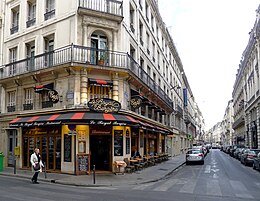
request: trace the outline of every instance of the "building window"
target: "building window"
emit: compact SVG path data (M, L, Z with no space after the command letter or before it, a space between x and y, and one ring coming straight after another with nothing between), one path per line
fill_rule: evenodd
M134 9L130 4L130 28L133 34L134 33L135 33L134 25L135 13Z
M45 66L53 66L53 60L54 44L54 36L52 35L48 37L46 37L44 38L45 44L45 58L44 56L45 64L44 62Z
M104 34L94 32L91 36L91 53L90 57L91 61L91 64L106 65L109 63L109 55L107 49L108 51L108 45L107 38Z
M154 18L152 14L151 15L151 26L153 33L154 31Z
M44 15L45 20L47 20L53 18L55 15L55 0L46 0L46 13Z
M16 63L15 63L17 59L17 47L16 47L14 48L13 48L9 50L9 63L10 61L9 70L9 75L13 75L16 74Z
M147 52L149 56L150 54L150 49L149 51L150 45L150 34L149 36L148 32L146 32L146 36L147 48Z
M35 0L33 1L28 1L28 21L26 23L27 28L32 26L35 25L36 21L36 2Z
M33 108L33 96L34 92L33 88L28 88L24 90L25 99L24 102L23 106L24 110L32 110Z
M146 15L146 19L149 23L149 7L147 3L145 1L145 9Z
M152 57L154 63L155 61L155 44L156 43L152 42Z
M31 71L35 70L35 45L34 40L33 42L27 43L26 46L26 56L27 60L26 65L26 69L27 71Z
M88 91L89 89L89 95L90 99L99 98L112 98L112 89L111 87L107 87L101 86L90 85Z
M50 91L46 90L44 90L41 92L42 102L42 108L46 108L53 107L53 103L54 102L50 101L48 93Z
M139 6L141 10L143 10L142 1L143 0L139 0Z
M140 25L139 26L139 30L140 34L139 32L140 36L140 42L143 47L143 25L140 21L139 23Z
M12 9L12 23L10 31L12 35L13 34L17 32L18 32L19 28L19 10L20 6L18 6Z
M16 92L14 91L10 91L12 92L8 92L8 101L7 112L13 112L15 111L16 99Z

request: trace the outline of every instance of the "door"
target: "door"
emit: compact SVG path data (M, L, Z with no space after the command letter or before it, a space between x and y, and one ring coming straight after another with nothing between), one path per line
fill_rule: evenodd
M17 145L17 130L8 130L8 166L14 166L14 161L15 157L14 153L14 149Z
M95 165L95 169L98 170L111 170L111 140L111 135L93 135L91 136L90 137L90 143L91 161L91 170L93 167L93 165Z

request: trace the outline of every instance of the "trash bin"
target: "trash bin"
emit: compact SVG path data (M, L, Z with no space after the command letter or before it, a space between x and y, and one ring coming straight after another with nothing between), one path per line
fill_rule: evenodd
M3 171L4 157L3 153L0 153L0 172Z

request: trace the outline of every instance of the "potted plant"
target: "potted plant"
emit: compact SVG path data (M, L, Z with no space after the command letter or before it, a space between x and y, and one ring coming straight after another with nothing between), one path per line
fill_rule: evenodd
M104 65L104 64L106 60L106 53L104 52L100 52L100 56L98 62L99 65Z

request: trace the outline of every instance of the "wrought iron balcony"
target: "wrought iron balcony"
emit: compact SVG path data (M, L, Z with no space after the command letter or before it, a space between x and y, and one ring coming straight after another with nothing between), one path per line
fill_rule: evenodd
M169 107L173 109L173 102L168 96L143 69L130 55L126 53L106 50L96 49L89 47L80 46L76 45L69 45L49 52L13 62L1 67L0 68L0 80L2 79L11 78L20 75L54 67L58 67L62 65L80 65L86 67L87 65L98 66L102 66L108 68L118 69L122 69L126 70L140 81L161 98Z
M29 103L27 104L23 104L23 109L26 110L33 110L33 103Z
M49 11L44 14L44 17L45 21L50 19L54 17L55 15L55 9L50 11Z
M15 112L16 108L15 105L13 106L7 106L7 112Z
M10 29L10 33L13 34L18 32L19 28L19 26L17 25L15 26L14 26Z
M81 8L96 11L110 14L118 16L123 16L123 3L122 1L112 0L79 0L79 8Z
M28 28L35 25L36 21L36 18L35 18L28 20L26 23L27 28Z

